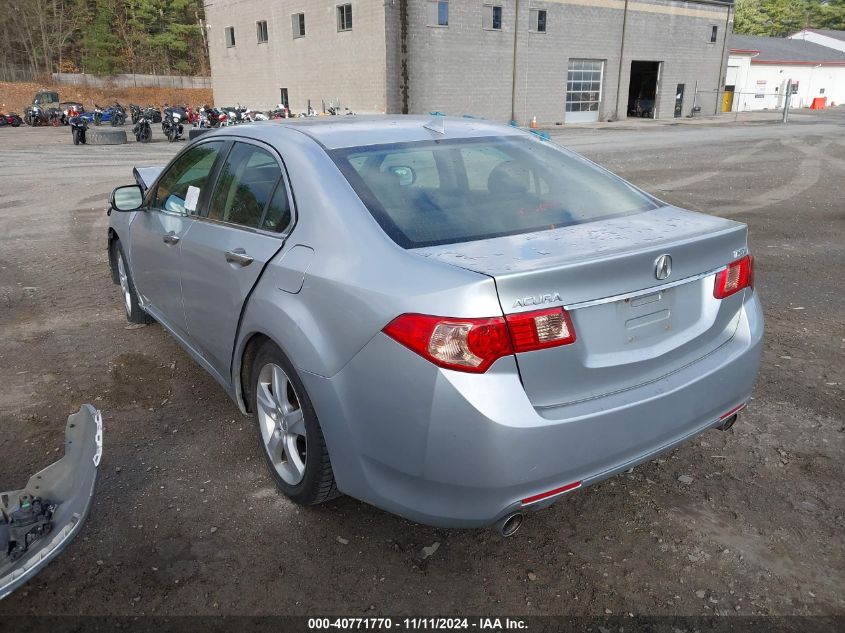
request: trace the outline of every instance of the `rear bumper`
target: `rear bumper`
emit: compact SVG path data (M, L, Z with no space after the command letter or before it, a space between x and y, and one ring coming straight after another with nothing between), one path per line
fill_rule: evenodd
M61 459L31 477L24 489L1 493L6 501L0 501L6 514L18 507L22 494L40 498L56 506L51 518L51 530L30 544L22 556L13 560L5 551L0 552L0 599L4 598L31 578L60 554L79 532L87 517L92 503L98 468L102 453L102 420L100 412L87 403L76 413L69 416L65 431L65 454Z
M513 358L502 358L483 376L438 369L383 334L376 337L337 375L329 379L307 374L303 376L323 427L340 491L418 522L446 527L483 527L523 506L524 500L578 481L585 487L648 460L721 423L720 417L749 399L759 368L763 329L762 313L756 291L747 296L735 336L708 356L660 380L630 390L556 408L534 409L522 388ZM529 504L531 508L544 507L554 499L545 499Z

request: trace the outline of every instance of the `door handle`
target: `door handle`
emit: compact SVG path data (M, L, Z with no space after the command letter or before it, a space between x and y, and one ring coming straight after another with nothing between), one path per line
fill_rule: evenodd
M237 249L226 251L225 256L227 262L239 264L241 266L247 266L253 262L254 258L246 253L244 249L238 247Z
M173 233L168 233L163 236L163 242L169 245L175 245L180 241L180 237Z

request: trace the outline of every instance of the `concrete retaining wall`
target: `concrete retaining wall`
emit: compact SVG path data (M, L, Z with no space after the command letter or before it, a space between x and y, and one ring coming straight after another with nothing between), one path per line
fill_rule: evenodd
M112 76L99 76L83 73L54 73L53 78L56 83L68 85L101 87L108 85L123 87L152 87L198 89L211 88L211 78L199 76L159 75L129 74L120 74Z

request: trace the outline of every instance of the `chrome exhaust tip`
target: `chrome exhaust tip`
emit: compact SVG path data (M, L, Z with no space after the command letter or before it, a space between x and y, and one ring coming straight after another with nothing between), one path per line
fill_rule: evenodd
M509 537L514 535L520 528L524 520L524 515L520 512L515 512L499 520L495 525L496 531L503 537Z
M714 428L722 431L726 431L730 429L734 425L738 418L738 414L734 414L723 421L723 422Z

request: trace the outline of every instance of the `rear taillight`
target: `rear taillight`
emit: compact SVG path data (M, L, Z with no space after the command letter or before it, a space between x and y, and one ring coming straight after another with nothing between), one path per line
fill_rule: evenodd
M575 341L575 334L568 314L562 307L502 317L480 318L453 318L419 314L404 314L391 321L383 330L387 335L438 366L471 373L483 373L499 358L518 352L527 352L571 343Z
M438 366L473 373L483 373L500 357L511 354L513 350L505 321L503 317L457 319L417 314L405 314L396 318L384 328L384 332L399 342Z
M575 332L569 315L562 307L517 314L511 314L506 317L511 334L514 348L516 352L525 352L569 344L575 342Z
M717 273L714 288L714 297L718 299L723 299L747 287L753 287L754 282L753 263L753 258L750 254L728 265L727 268Z

